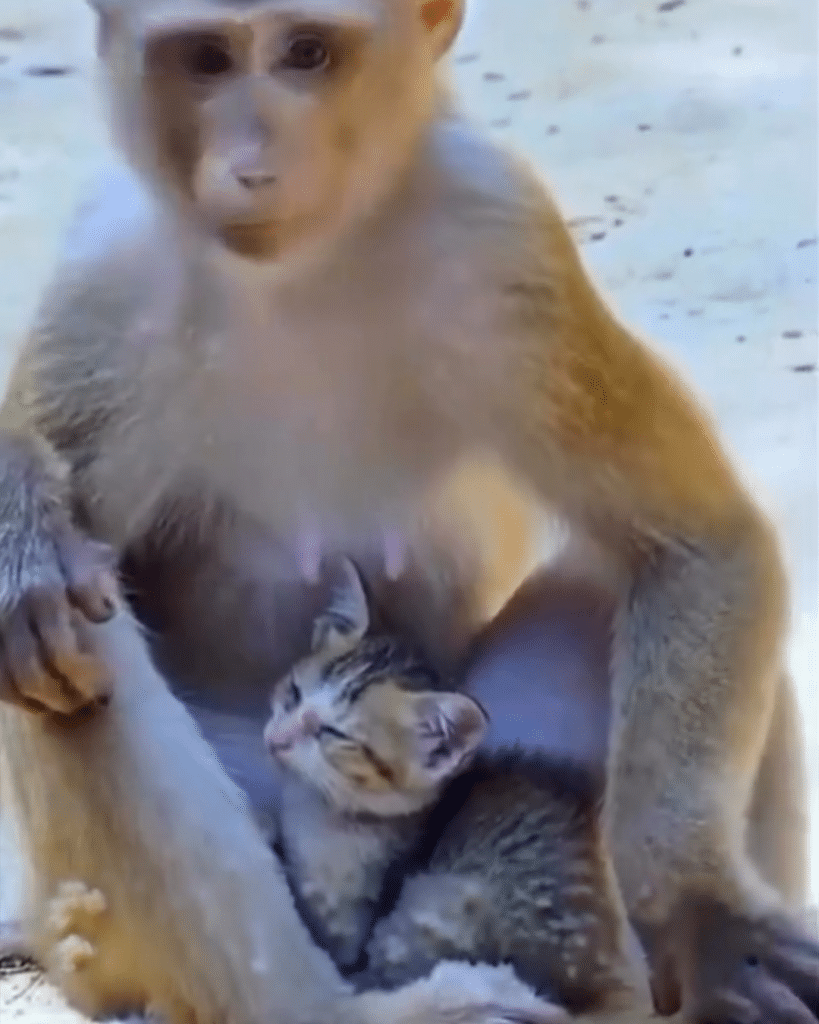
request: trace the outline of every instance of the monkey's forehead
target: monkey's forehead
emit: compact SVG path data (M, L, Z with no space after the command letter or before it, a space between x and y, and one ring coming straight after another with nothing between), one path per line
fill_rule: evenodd
M131 24L148 32L170 31L220 22L251 25L266 18L280 18L288 21L299 20L335 23L361 27L375 27L388 21L406 4L406 0L126 0L91 0L100 11L115 9L123 14Z

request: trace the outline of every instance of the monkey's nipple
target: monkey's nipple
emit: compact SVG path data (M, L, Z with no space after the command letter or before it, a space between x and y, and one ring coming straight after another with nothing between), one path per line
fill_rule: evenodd
M305 517L298 534L296 548L296 557L299 573L305 581L312 585L318 583L325 551L325 540L317 521L311 517ZM382 530L381 548L385 577L392 582L400 578L406 568L408 548L407 534L398 527L387 527Z

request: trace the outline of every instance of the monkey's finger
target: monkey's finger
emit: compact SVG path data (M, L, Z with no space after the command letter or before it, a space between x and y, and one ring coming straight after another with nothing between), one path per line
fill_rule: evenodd
M28 597L29 620L31 631L38 643L41 660L52 677L62 681L75 692L79 703L79 707L105 699L110 694L111 684L110 676L105 665L95 657L90 644L85 642L80 614L75 612L73 621L71 609L63 598L52 591L35 591Z
M682 1001L681 988L673 960L671 956L666 954L656 957L649 975L649 985L652 999L656 1012L661 1016L670 1016L679 1011Z
M819 1017L819 952L809 947L790 949L783 945L775 947L765 958L765 964L771 974L789 987L809 1007L813 1014Z
M79 652L76 635L71 623L69 608L64 593L50 589L39 589L29 593L26 600L29 622L34 635L38 637L45 661L56 675L65 674L61 663L75 658Z
M49 711L45 706L27 698L18 688L6 660L5 653L0 642L0 699L3 703L12 705L22 708L31 713L37 715L45 714Z
M768 1024L816 1024L817 1018L794 992L786 985L774 979L763 970L758 970L749 982L749 992L762 1013L761 1019Z
M4 661L13 683L23 697L48 710L64 715L72 714L86 702L64 677L50 672L43 659L39 643L23 616L16 613L5 626L3 638Z
M100 623L109 620L116 612L118 591L114 567L115 561L112 549L108 546L82 537L71 527L67 527L58 538L58 555L66 583L69 599L90 621Z
M699 1003L693 1008L685 1012L684 1017L686 1024L768 1024L758 1007L750 1000L729 989L715 994Z

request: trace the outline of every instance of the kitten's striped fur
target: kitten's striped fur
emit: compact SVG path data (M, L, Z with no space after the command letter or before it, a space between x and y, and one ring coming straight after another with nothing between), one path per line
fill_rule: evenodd
M344 562L344 582L314 628L313 651L276 686L265 739L286 772L279 845L299 907L317 939L362 987L394 987L424 976L442 959L512 964L521 979L574 1012L616 1008L629 992L634 968L625 915L600 832L598 787L582 770L515 754L477 756L487 723L483 711L469 696L442 689L442 682L423 655L398 635L371 629L368 600L354 565Z

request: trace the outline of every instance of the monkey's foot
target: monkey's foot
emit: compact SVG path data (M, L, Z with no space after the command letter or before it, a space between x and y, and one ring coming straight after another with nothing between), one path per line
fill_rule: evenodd
M100 890L90 888L81 881L67 881L60 884L56 896L49 902L45 924L49 947L48 959L52 970L60 976L75 974L87 966L96 954L96 949L91 940L98 930L99 919L106 909L106 902Z
M105 898L98 889L92 889L80 881L66 881L59 885L56 896L49 902L46 924L49 931L56 936L64 937L76 933L81 934L96 926L97 920L106 908Z
M657 988L661 995L658 1008L664 1013L675 1010L672 993L676 987L681 993L685 1020L691 1024L816 1024L819 1020L819 944L782 914L753 920L738 915L711 898L698 898L688 901L678 913L660 952L666 984L660 983Z
M90 963L96 953L95 947L86 939L78 935L72 934L62 939L53 946L51 953L52 969L60 976L66 976L79 972Z

